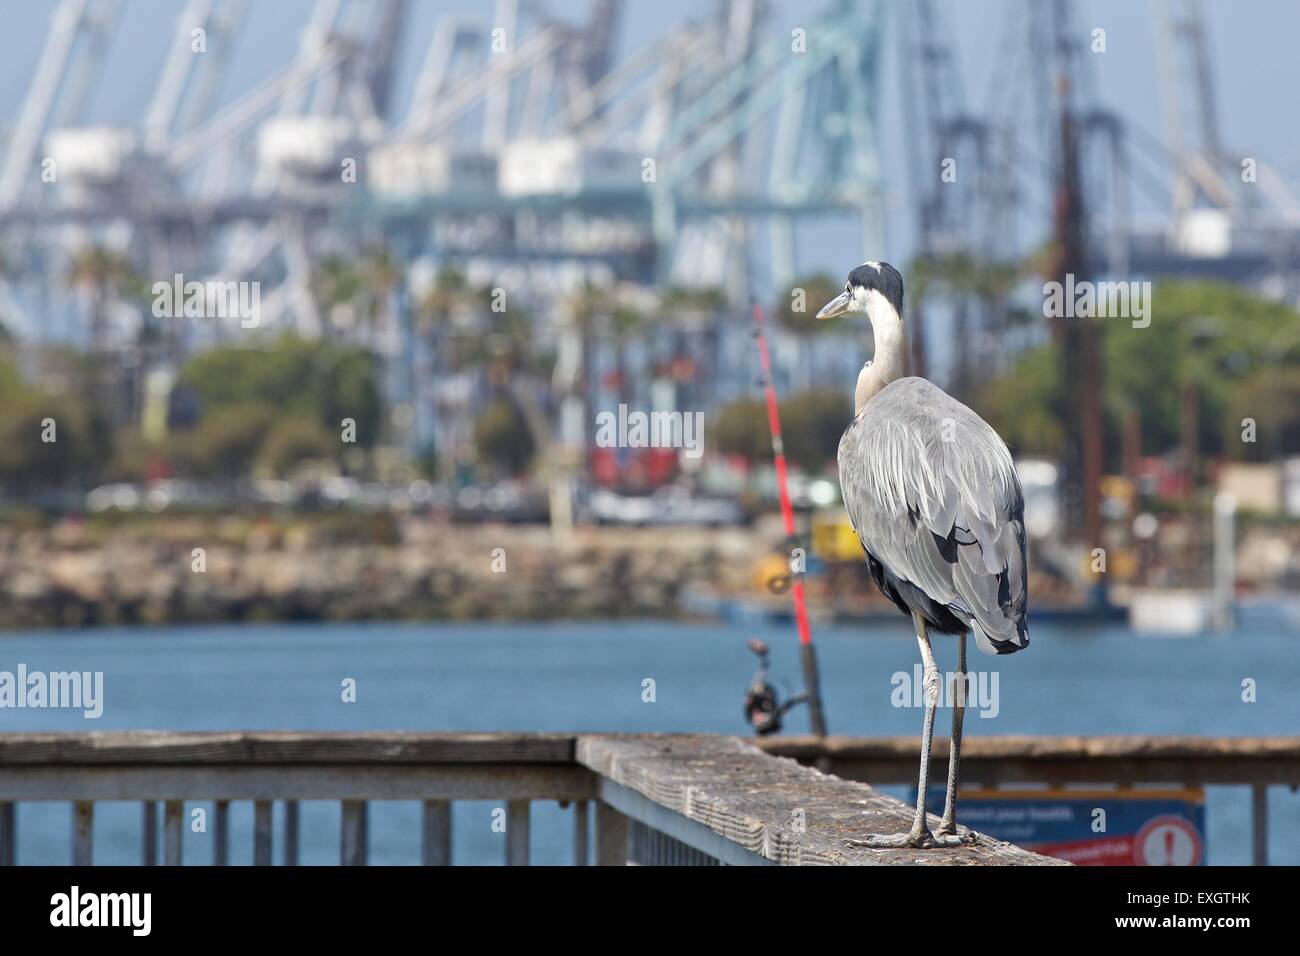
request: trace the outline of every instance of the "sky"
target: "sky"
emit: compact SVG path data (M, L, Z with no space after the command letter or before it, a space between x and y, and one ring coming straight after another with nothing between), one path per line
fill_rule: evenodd
M1300 88L1300 57L1295 57L1294 40L1300 33L1300 4L1286 0L1206 0L1205 11L1223 141L1230 148L1273 165L1290 184L1300 178L1300 134L1294 91ZM1075 24L1086 37L1097 26L1106 30L1107 52L1089 55L1101 103L1153 136L1162 138L1153 0L1079 0L1073 4ZM122 0L121 21L90 109L92 122L137 124L159 75L183 0ZM936 0L935 9L960 64L966 102L971 111L996 116L1008 103L1008 91L989 88L995 67L1008 55L1008 36L1022 37L1013 20L1028 0ZM881 96L882 163L888 206L885 258L906 262L914 239L908 195L908 172L903 140L905 122L897 84L900 51L897 0L887 0ZM282 65L293 52L312 0L254 0L233 61L225 98L238 96ZM0 126L6 134L16 119L56 5L55 0L0 0ZM628 0L621 37L624 52L713 8L700 0ZM412 0L413 10L400 63L399 89L408 94L436 18L451 11L491 17L493 3L467 0ZM800 237L800 269L825 268L836 274L857 261L855 230ZM770 29L787 31L826 6L813 0L768 0ZM544 5L557 16L578 21L586 12L588 0L549 0ZM1031 193L1041 178L1027 157L1025 177Z

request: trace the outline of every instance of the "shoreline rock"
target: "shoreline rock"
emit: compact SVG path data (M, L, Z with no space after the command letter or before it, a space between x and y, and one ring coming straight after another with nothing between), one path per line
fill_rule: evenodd
M750 589L754 561L777 546L752 529L579 529L569 538L557 541L548 528L532 526L458 526L408 519L395 542L348 541L300 525L280 529L250 520L250 528L219 528L211 521L181 521L173 525L0 532L0 629L261 621L421 620L539 620L634 617L687 617L680 595L687 584L736 593ZM192 570L194 548L203 548L204 571Z

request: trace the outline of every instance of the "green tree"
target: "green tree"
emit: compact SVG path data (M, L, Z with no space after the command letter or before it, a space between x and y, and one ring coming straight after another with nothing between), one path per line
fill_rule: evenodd
M321 260L312 276L311 291L322 317L321 326L324 334L331 339L335 336L338 324L337 317L341 310L355 309L358 301L362 295L364 284L361 273L348 258L341 256L328 256Z
M1122 317L1101 319L1106 370L1107 409L1115 422L1135 408L1140 414L1143 448L1150 454L1177 448L1182 435L1182 400L1187 389L1196 390L1200 425L1198 441L1202 454L1238 458L1263 449L1246 447L1240 440L1240 414L1234 430L1229 406L1240 412L1248 411L1236 396L1253 379L1254 409L1262 444L1267 436L1280 434L1275 424L1294 418L1298 412L1284 389L1268 398L1270 378L1278 388L1285 383L1290 369L1300 368L1300 348L1284 349L1290 333L1300 331L1300 316L1290 308L1226 283L1170 281L1156 284L1150 301L1150 326L1138 329Z
M473 288L463 273L456 269L445 267L439 271L433 284L419 300L416 310L416 328L424 335L434 362L434 374L439 375L460 370L471 364L473 348L478 337L471 326L475 325L487 302L486 290Z
M72 397L51 397L30 389L9 397L0 408L0 485L11 491L30 494L39 494L61 489L83 487L93 480L97 462L88 448L89 418L85 405Z
M814 341L821 334L833 329L843 330L843 326L815 318L820 309L843 291L843 285L823 272L798 279L784 291L773 307L773 314L779 324L794 334L798 342L799 384L806 389L813 386Z
M911 342L916 374L926 374L925 321L928 302L941 297L951 305L955 336L959 346L952 388L959 396L969 394L978 380L970 360L978 356L972 351L972 312L976 313L984 330L1000 336L1017 317L1008 309L1008 298L1027 272L1029 264L1021 262L1003 262L978 258L963 252L945 254L920 256L910 265L908 280L910 306Z
M831 325L816 318L817 313L825 304L843 292L843 283L834 279L826 273L818 273L797 279L785 289L773 306L772 314L779 323L804 341L827 330Z
M308 417L296 415L278 419L269 429L259 448L257 459L279 478L291 477L294 471L305 462L333 460L337 457L340 442L337 435L325 430L320 423Z
M818 472L835 462L840 438L853 417L852 399L839 391L811 391L793 395L779 404L783 441L786 453L790 461L811 474Z
M512 401L503 395L493 400L475 420L474 429L475 446L480 460L512 477L523 474L532 460L536 450L534 440L525 416Z
M1275 368L1262 368L1247 378L1231 394L1224 413L1218 421L1219 440L1229 457L1257 461L1300 455L1300 366L1289 365ZM1256 438L1254 442L1243 441L1242 436L1248 420L1255 422Z
M835 461L839 441L853 414L851 398L838 392L819 390L795 394L778 404L784 448L789 461L807 472L819 472ZM720 406L710 430L713 443L723 453L738 456L751 463L773 460L772 445L765 399L744 398Z
M1171 281L1155 284L1148 308L1149 325L1135 328L1133 318L1099 317L1104 365L1103 392L1107 449L1116 455L1125 421L1138 420L1145 454L1162 454L1181 444L1189 392L1194 390L1199 423L1198 445L1202 455L1260 459L1300 451L1300 317L1290 308L1226 283ZM983 385L972 402L1019 454L1060 455L1065 441L1058 415L1052 411L1064 397L1060 395L1059 366L1054 345L1048 344L1022 353L1007 372ZM1243 418L1255 419L1258 438L1254 444L1240 440ZM1113 456L1107 467L1120 465Z
M166 449L146 439L139 429L131 426L123 426L113 433L112 454L102 476L104 481L137 483L145 481L153 475L156 467L167 460Z
M249 474L276 416L276 409L260 404L245 403L220 407L206 414L194 428L174 436L173 447L175 457L185 470L198 477L232 482L245 477Z
M1059 373L1056 351L1051 345L1024 352L1013 364L1005 374L992 380L977 392L972 401L974 407L1006 441L1016 455L1036 455L1058 458L1064 451L1064 435L1060 419L1055 411L1058 391Z
M0 348L0 405L4 404L13 398L26 392L28 387L19 371L15 355L11 348L7 345Z
M312 278L311 288L318 307L324 316L323 323L327 336L334 337L341 331L352 330L365 339L373 339L376 333L388 325L390 296L400 285L404 276L402 265L385 243L365 247L358 255L327 257L321 260Z
M107 323L109 307L125 294L138 294L141 290L141 280L124 254L103 246L94 245L83 247L73 256L67 272L67 280L70 285L86 292L89 297L91 342L92 350L103 351L107 345Z
M273 410L279 415L299 415L313 420L326 430L337 434L343 418L353 418L357 424L357 446L372 448L379 436L383 414L379 366L374 356L363 350L336 343L312 341L286 336L262 348L233 347L213 349L193 357L182 370L179 384L196 394L204 417L224 408L254 404Z
M78 440L89 462L103 464L112 458L115 439L111 384L112 374L99 357L67 346L56 346L39 350L36 356L42 379L53 384L47 387L52 394L70 399L79 408L86 432Z
M424 338L430 365L422 373L434 381L441 381L468 368L481 358L481 337L477 333L485 300L483 291L472 287L463 273L455 268L444 267L438 273L433 284L418 300L415 317L416 329ZM441 408L438 454L438 472L445 476L455 475L458 458L468 445L472 427L469 409L460 403Z
M720 406L716 412L709 433L716 448L722 453L739 457L749 463L771 459L771 443L765 403L760 399L745 398L732 401Z
M669 286L661 298L660 306L663 311L690 312L715 312L724 309L726 305L726 297L721 289L715 287L677 286Z
M357 423L357 446L372 449L379 439L384 415L384 410L380 380L381 372L378 361L373 354L355 349L347 349L322 357L318 389L314 396L313 408L302 409L306 415L313 413L325 428L337 434L343 419L352 417Z

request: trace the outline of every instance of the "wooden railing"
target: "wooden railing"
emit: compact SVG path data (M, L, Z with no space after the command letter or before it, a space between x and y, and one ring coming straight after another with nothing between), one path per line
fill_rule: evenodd
M162 862L181 865L186 813L197 805L212 807L212 857L199 861L223 865L230 861L230 803L249 800L254 807L253 863L273 863L273 803L284 803L280 861L291 866L299 861L299 801L329 800L341 803L340 863L353 866L368 863L368 810L374 801L420 801L423 806L420 860L425 866L450 864L455 801L493 799L505 803L504 861L515 866L529 863L531 804L555 800L572 808L574 862L600 864L858 865L863 864L1053 864L1059 862L980 836L974 846L940 852L849 849L843 840L867 832L902 832L910 823L912 809L864 784L838 779L789 759L774 757L737 738L704 735L442 734L416 733L113 733L0 735L0 864L14 865L23 802L65 801L71 804L71 863L91 865L96 804L109 800L141 803L141 860L148 865L158 861L158 806L162 807Z
M1164 736L1048 737L1005 736L988 738L966 737L961 754L962 783L991 789L1024 784L1067 785L1109 783L1123 790L1137 785L1230 785L1250 787L1252 797L1252 862L1257 865L1267 865L1269 786L1300 787L1300 737L1230 738ZM757 742L766 753L793 758L844 778L875 784L906 784L915 782L917 742L916 738L800 737L771 737ZM947 739L935 738L933 761L947 760Z
M937 853L849 850L842 841L860 833L902 831L910 820L911 809L864 784L912 784L918 743L912 738L779 737L757 742L707 735L655 735L327 733L95 733L0 735L0 865L15 864L21 803L63 801L70 803L71 863L91 864L96 805L107 800L141 803L141 861L180 864L188 809L210 806L211 863L230 862L230 804L248 800L253 806L253 862L299 862L299 801L328 800L340 803L339 859L344 865L368 862L370 804L377 801L421 801L420 862L428 866L452 863L453 804L465 800L500 800L505 810L504 857L510 865L530 862L531 805L554 800L571 808L573 862L607 864L735 864L1046 863L1045 858L984 838L968 850ZM963 749L963 783L985 787L1110 783L1121 788L1162 784L1247 786L1253 793L1253 860L1267 863L1267 794L1270 786L1300 787L1300 738L1103 737L1099 738L975 737ZM272 844L273 803L283 804L280 846ZM935 740L935 765L946 761L946 740Z

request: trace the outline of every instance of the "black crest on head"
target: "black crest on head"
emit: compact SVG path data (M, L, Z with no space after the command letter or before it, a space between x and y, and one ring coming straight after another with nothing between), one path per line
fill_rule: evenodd
M859 286L880 292L891 304L899 314L903 315L904 290L901 274L891 265L885 262L868 262L856 268L848 275L848 286Z

